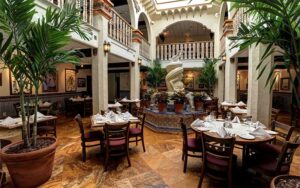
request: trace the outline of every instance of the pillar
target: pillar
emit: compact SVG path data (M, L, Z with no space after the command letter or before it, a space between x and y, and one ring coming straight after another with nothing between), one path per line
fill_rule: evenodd
M236 81L237 63L237 58L230 58L227 56L226 55L225 72L225 95L224 97L226 101L231 101L236 102ZM225 53L228 54L230 53Z
M108 37L108 22L111 18L110 12L113 5L109 0L97 0L100 2L95 4L94 11L95 9L94 16L94 26L99 30L98 35L98 49L93 49L92 56L92 83L93 105L93 114L100 113L101 110L106 110L108 106L108 53L104 53L103 45L104 41L106 41Z
M140 97L140 66L138 62L138 60L140 57L140 47L142 40L142 35L143 35L141 31L137 29L136 29L134 30L133 31L133 39L132 44L136 54L135 55L135 62L132 62L130 65L130 98L133 99L139 99Z
M224 100L224 94L225 82L224 78L225 80L225 73L224 68L225 70L225 64L221 64L223 63L219 64L218 65L217 70L218 68L217 75L218 80L215 95L219 98L219 102L225 101Z
M267 126L271 125L270 124L272 101L272 94L270 91L270 87L268 84L266 87L266 81L273 62L273 56L266 58L263 63L267 63L267 66L262 76L258 80L257 78L261 69L264 67L262 66L257 71L257 66L261 60L264 52L265 52L266 46L261 44L257 46L258 47L253 46L249 48L248 77L248 100L247 104L248 108L248 115L252 115L252 119L255 121L259 121Z

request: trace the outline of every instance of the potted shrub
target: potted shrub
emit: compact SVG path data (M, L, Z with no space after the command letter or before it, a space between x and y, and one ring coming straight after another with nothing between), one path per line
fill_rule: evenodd
M168 94L165 92L159 92L161 93L157 93L156 96L156 100L158 105L158 109L160 113L165 113L167 110L168 98Z
M207 91L208 95L212 97L213 96L213 92L215 85L217 81L215 66L218 61L219 60L214 58L210 59L206 58L205 60L204 58L204 63L205 63L202 71L198 78L199 82L200 83L204 84L205 88L207 88Z
M152 66L147 67L147 74L146 78L147 84L148 86L155 89L159 87L162 82L165 78L166 72L162 67L160 61L157 59L153 61Z
M172 96L172 100L174 100L174 105L175 113L183 113L184 109L184 104L186 100L185 93L182 91L176 91Z
M37 138L37 124L38 92L41 84L47 73L55 70L55 64L67 62L76 63L79 61L79 57L74 56L74 52L62 50L70 41L71 32L75 32L85 39L88 39L82 26L82 22L79 16L79 11L74 4L65 4L62 9L52 8L48 8L44 17L37 20L34 17L36 13L34 0L22 0L16 1L2 0L0 3L0 14L1 16L0 27L9 37L5 45L2 45L4 37L0 37L0 55L6 67L11 71L19 86L19 90L22 122L22 136L23 140L11 144L5 147L1 151L1 159L5 162L13 182L16 187L36 187L46 182L51 176L57 142L55 138L47 137L41 137ZM34 111L32 131L30 131L31 127L29 121L26 121L24 100L25 102L24 90L28 85L33 86L35 90L34 101Z
M204 105L203 101L206 97L205 93L201 92L195 92L194 94L193 92L194 100L195 111L199 111L203 110L204 106Z
M151 92L146 92L144 95L144 104L146 108L149 108L151 103Z

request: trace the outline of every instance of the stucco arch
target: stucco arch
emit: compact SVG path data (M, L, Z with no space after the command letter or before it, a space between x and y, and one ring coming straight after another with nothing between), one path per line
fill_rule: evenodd
M128 5L129 9L130 18L131 22L131 26L134 28L138 27L137 26L137 19L138 17L136 15L136 11L133 0L127 0Z
M219 23L219 31L222 36L223 31L223 27L225 15L226 11L230 12L228 10L229 6L228 3L225 2L221 4L221 6L219 14L220 15L219 18L220 16Z
M148 41L150 41L152 35L150 34L152 34L151 29L150 23L150 19L146 13L144 12L140 12L137 17L137 22L136 24L138 29L138 23L141 16L143 16L144 19L146 24L147 31L148 37Z

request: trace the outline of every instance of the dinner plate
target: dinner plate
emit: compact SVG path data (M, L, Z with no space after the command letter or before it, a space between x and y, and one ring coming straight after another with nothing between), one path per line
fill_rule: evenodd
M244 139L251 140L255 139L255 136L248 134L242 134L238 136Z
M206 127L196 127L197 130L205 132L205 131L209 131L210 129Z
M268 134L275 135L279 134L278 133L278 132L270 130L265 130Z

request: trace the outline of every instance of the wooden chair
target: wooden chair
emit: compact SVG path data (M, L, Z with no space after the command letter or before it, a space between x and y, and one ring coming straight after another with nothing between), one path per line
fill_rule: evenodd
M287 174L289 173L291 162L292 164L293 157L296 150L300 144L300 136L298 135L294 140L293 142L287 141L286 140L280 152L279 156L275 156L269 155L266 157L267 156L263 156L254 160L252 160L251 159L252 163L249 167L251 169L260 174L267 176L274 177L278 175Z
M215 112L216 114L217 119L219 114L218 102L218 98L212 98L212 100L208 100L204 102L204 110L207 112Z
M92 101L93 100L84 100L84 105L83 103L84 109L83 113L84 117L88 115L91 115L93 110Z
M183 170L184 174L186 172L188 157L191 157L202 158L202 149L201 138L188 138L187 129L186 125L187 124L183 123L183 119L182 117L180 121L182 132L183 141L182 150L182 160L184 160L184 166Z
M59 111L58 102L53 102L49 108L47 112L47 115L54 115L55 116L59 114Z
M272 121L271 126L271 130L278 132L278 135L276 135L276 139L271 143L265 143L254 146L251 148L254 148L254 151L256 151L260 153L262 155L271 155L278 156L280 153L282 149L282 145L285 141L289 141L291 136L294 129L294 127L292 127L286 124L281 123L276 121ZM279 146L278 142L281 143Z
M5 185L6 181L6 176L5 172L2 171L2 162L0 157L0 187L3 187ZM0 149L1 149L6 146L10 144L11 142L11 141L3 139L0 139Z
M230 188L232 185L232 173L237 159L235 155L233 155L233 151L235 142L235 137L223 138L211 136L205 133L202 134L203 156L203 163L201 175L198 187L201 187L202 185L203 180L206 173L211 177L216 179L219 180L228 180L228 184ZM223 177L219 176L222 175Z
M18 102L19 103L15 103L13 104L16 114L17 118L18 117L20 112L20 103Z
M138 145L138 141L141 141L142 143L144 153L146 150L145 151L144 138L144 127L146 115L145 113L138 111L137 114L138 115L137 117L139 118L140 122L136 124L136 127L132 128L129 129L129 143L132 142L136 142L136 145ZM134 140L130 139L132 138L136 138Z
M86 148L89 147L99 146L100 144L100 151L103 147L103 135L101 131L93 131L85 132L80 114L79 114L74 118L78 125L80 130L81 136L82 155L82 159L85 163L86 159ZM88 145L86 144L91 142L97 142L99 143L95 144Z
M123 156L126 155L129 166L131 166L131 163L129 157L129 127L130 123L128 122L129 123L115 124L105 124L104 128L106 141L105 139L105 171L107 171L109 157L119 156Z
M300 127L300 108L298 107L294 104L292 104L291 107L291 113L292 111L291 116L291 125L294 127L299 129Z
M271 120L273 121L277 121L279 113L280 113L280 109L278 109L272 108L271 115Z
M53 121L41 122L43 123L38 123L37 130L37 134L41 136L44 135L48 136L49 135L54 135L52 136L57 137L56 128L56 120L51 120Z

